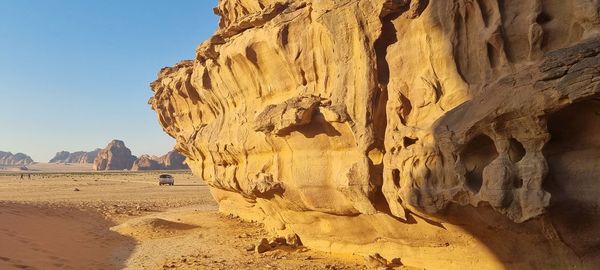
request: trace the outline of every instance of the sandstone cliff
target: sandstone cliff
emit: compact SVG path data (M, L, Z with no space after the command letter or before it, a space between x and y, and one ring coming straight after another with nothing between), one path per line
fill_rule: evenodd
M155 96L149 101L165 131L177 140L176 149L185 155L193 172L207 181L222 211L265 223L275 234L298 234L304 244L320 250L364 254L379 252L387 258L401 257L404 264L431 269L497 269L566 268L593 269L600 264L600 186L600 116L600 0L547 1L447 0L345 0L339 1L221 0L215 11L222 17L216 34L197 48L196 58L159 71L159 78L151 85Z
M101 149L97 149L89 152L81 151L71 153L66 151L57 152L55 156L48 163L83 163L81 164L88 163L93 163Z
M146 155L143 155L134 162L131 171L157 170L184 170L189 168L185 163L185 157L177 152L175 151L171 151L164 155L165 156L158 157Z
M137 158L131 154L131 150L126 147L124 142L119 140L114 140L108 144L106 148L102 149L98 154L94 161L93 166L93 170L99 171L110 170L130 170L134 162Z
M9 166L24 166L29 165L34 163L33 159L25 154L21 153L12 154L11 152L4 152L0 151L0 165Z

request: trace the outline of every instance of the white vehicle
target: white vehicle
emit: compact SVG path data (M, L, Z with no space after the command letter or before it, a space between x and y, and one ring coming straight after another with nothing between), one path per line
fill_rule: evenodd
M174 185L174 177L168 174L163 174L159 176L159 185Z

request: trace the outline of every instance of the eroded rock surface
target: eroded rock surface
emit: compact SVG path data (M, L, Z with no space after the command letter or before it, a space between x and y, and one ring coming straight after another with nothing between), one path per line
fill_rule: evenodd
M490 268L494 269L567 268L594 269L600 262L600 187L600 129L600 0L549 1L445 0L347 0L341 1L221 0L215 11L222 17L216 35L198 47L196 58L162 70L152 86L155 95L150 101L165 131L177 140L177 150L186 156L192 170L209 183L222 211L265 223L275 234L297 233L303 243L314 248L367 255L379 253L387 259L402 258L403 264L434 269Z
M138 158L131 154L130 149L126 147L124 142L119 140L113 140L108 144L106 148L102 149L98 154L94 161L93 166L93 170L99 171L110 170L129 170L132 168L134 161Z

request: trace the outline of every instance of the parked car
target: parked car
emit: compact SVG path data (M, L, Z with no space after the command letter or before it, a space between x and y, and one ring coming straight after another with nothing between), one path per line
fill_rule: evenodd
M159 185L174 185L174 177L171 175L167 174L163 174L159 176Z

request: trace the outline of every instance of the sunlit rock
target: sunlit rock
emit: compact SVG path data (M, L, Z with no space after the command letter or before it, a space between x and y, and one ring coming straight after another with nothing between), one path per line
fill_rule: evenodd
M380 254L386 259L401 258L404 265L436 269L504 269L559 268L594 269L600 262L600 198L600 116L600 2L595 0L556 1L436 0L255 1L221 0L215 11L222 17L216 34L197 48L196 58L161 70L152 87L155 96L149 100L165 131L177 140L177 150L183 154L194 173L207 182L222 211L264 223L275 235L297 234L305 245L321 250L365 255Z

